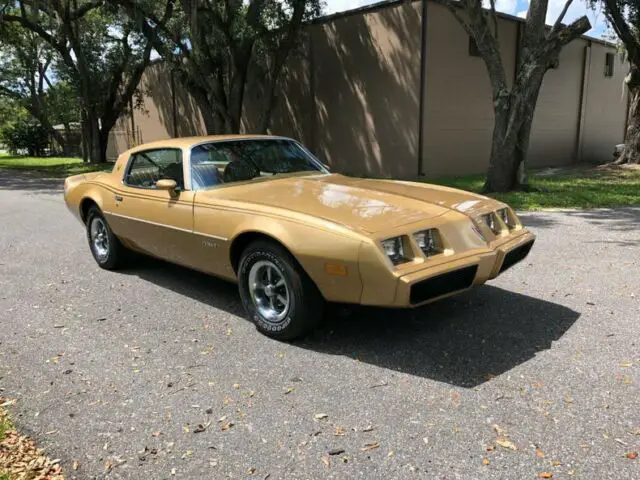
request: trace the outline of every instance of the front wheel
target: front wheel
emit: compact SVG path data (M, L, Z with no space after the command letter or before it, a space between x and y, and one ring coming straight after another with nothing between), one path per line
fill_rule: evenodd
M86 221L87 236L92 254L95 260L101 268L112 270L118 268L121 264L125 253L123 247L108 225L106 219L97 207L92 207L87 214L87 223Z
M282 247L274 242L264 241L257 241L248 246L243 253L238 271L240 295L245 309L259 331L267 336L281 340L292 340L300 337L315 328L322 318L324 304L324 300L315 285L289 253Z

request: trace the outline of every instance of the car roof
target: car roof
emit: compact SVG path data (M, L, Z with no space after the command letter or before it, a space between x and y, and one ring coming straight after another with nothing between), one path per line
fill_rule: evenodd
M125 152L129 154L144 150L163 148L178 148L182 149L189 148L194 145L211 141L222 141L262 139L280 139L285 137L266 135L259 135L251 134L247 135L237 134L231 134L227 135L220 135L198 136L182 137L160 140L139 145Z

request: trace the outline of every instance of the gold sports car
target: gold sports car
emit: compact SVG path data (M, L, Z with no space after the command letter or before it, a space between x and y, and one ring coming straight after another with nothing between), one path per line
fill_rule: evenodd
M258 329L271 337L288 340L303 335L319 323L326 301L387 307L415 307L487 282L527 256L535 240L508 206L490 198L450 188L407 181L363 179L334 174L298 142L284 137L235 135L169 139L136 147L120 155L111 171L72 176L64 180L64 198L69 209L85 226L91 252L101 268L114 269L126 262L128 250L146 254L239 283L241 301Z

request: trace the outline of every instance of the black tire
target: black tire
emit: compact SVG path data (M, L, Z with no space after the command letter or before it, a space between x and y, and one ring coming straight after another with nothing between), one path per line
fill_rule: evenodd
M316 327L322 319L325 301L316 286L288 251L276 242L265 240L259 240L250 244L243 252L238 270L239 289L242 302L250 318L260 332L272 338L280 340L293 340L301 337L308 333ZM254 300L254 295L249 286L249 277L253 269L259 268L258 261L262 265L270 263L275 266L286 282L288 305L282 319L277 322L264 316Z
M109 270L114 270L118 268L122 265L126 253L124 248L118 239L111 230L103 214L96 206L90 208L87 216L86 227L87 237L91 252L95 260L101 268ZM106 254L101 254L94 243L92 236L92 225L97 222L101 222L104 227L104 234L106 238Z

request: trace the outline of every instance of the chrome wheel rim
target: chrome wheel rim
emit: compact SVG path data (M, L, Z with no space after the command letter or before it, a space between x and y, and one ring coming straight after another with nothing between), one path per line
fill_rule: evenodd
M101 218L94 218L91 223L90 232L91 240L94 252L100 261L104 261L108 257L109 251L109 240L105 223Z
M286 317L289 311L291 294L289 286L282 271L273 262L266 260L262 260L255 263L250 269L248 279L248 284L253 304L263 318L270 323L275 324L281 323Z

